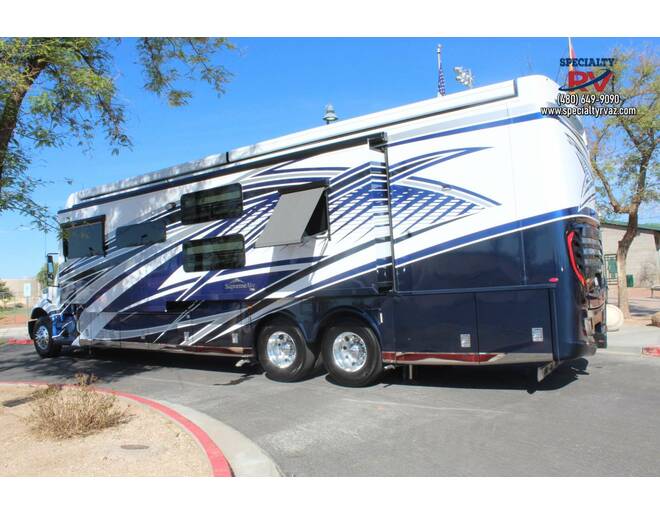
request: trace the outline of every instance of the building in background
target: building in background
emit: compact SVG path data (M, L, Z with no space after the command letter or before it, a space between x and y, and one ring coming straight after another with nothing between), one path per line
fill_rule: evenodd
M660 284L660 224L641 224L638 228L637 234L633 241L628 254L626 268L627 274L633 276L634 287L649 287L655 284ZM602 240L605 263L606 276L609 283L614 284L617 278L616 257L618 242L622 239L628 223L615 221L603 221L601 225Z
M26 277L28 278L12 279L4 279L0 278L0 281L4 282L13 295L13 299L6 304L9 307L19 304L25 306L30 306L37 302L41 296L41 287L35 277ZM30 293L26 299L25 292Z

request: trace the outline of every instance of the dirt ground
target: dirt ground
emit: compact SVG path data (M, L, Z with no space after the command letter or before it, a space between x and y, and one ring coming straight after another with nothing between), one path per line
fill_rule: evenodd
M211 468L206 456L195 440L183 429L159 413L119 397L118 403L129 410L130 418L128 422L85 437L58 441L42 439L32 433L25 420L31 413L31 402L7 407L6 402L28 397L36 388L32 386L0 386L0 476L211 476ZM121 445L146 445L146 449L124 449Z
M650 288L628 288L629 300L629 304L632 318L626 321L627 324L641 325L649 325L651 322L651 316L655 313L660 311L660 293L656 292L654 296L651 296ZM608 303L617 305L618 295L618 289L615 285L611 285L608 289Z
M13 312L4 313L0 310L0 327L5 326L13 326L26 325L28 320L28 316L25 312L21 312L17 313Z

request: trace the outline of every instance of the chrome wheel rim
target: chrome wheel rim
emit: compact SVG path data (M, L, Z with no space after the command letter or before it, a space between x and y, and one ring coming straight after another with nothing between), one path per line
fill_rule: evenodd
M351 372L356 372L363 368L367 359L367 346L364 340L358 334L351 332L341 332L335 339L333 343L333 356L335 364L344 371Z
M266 347L268 359L272 364L281 369L289 367L294 362L297 352L295 342L291 336L285 332L281 331L276 331L268 339Z
M40 350L47 351L49 343L50 338L48 328L45 326L40 326L37 330L35 334L35 342L37 346Z

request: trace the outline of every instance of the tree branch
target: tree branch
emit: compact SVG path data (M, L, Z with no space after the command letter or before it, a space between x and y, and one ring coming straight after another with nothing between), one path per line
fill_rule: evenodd
M39 56L33 56L28 59L25 64L25 69L22 75L20 82L14 86L7 98L0 119L0 194L2 190L3 176L8 149L16 128L21 107L24 99L28 91L43 70L47 64L47 60Z
M600 180L604 188L613 211L618 214L629 213L629 206L622 206L615 196L610 183L605 173L598 164L598 158L600 154L600 145L607 131L606 129L600 130L594 129L596 137L592 143L590 155L592 168L597 176Z

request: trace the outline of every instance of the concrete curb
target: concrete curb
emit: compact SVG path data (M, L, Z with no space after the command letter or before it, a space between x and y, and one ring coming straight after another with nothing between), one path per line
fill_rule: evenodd
M30 339L23 339L9 338L7 342L7 344L12 345L30 345L34 342Z
M272 458L259 446L241 433L229 426L208 415L188 407L165 401L160 402L165 405L170 406L183 414L203 428L212 439L222 442L222 449L231 465L234 476L239 477L280 477L284 475Z
M597 353L601 353L605 354L609 353L616 354L622 354L638 356L660 357L660 347L656 346L616 346L608 345L607 349L598 349Z
M165 416L178 424L194 437L200 445L205 453L208 459L212 469L212 475L215 477L230 477L234 476L231 468L227 459L220 448L212 437L198 425L178 410L175 404L166 405L157 401L129 393L126 393L106 388L94 387L94 390L124 398L147 406ZM34 385L38 386L49 385L49 382L29 381L0 381L1 385ZM76 387L75 385L69 384L59 384L65 387ZM184 409L192 413L197 412L186 408Z
M642 349L642 354L646 356L659 357L660 357L660 346L647 346L643 348Z
M154 400L128 393L102 388L94 388L95 390L111 394L128 399L147 406L161 413L181 426L193 436L198 442L204 451L211 465L213 477L232 477L233 473L229 463L223 452L213 438L208 435L202 428L176 409L165 405Z

